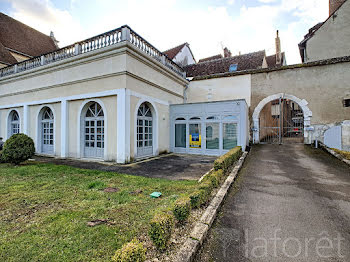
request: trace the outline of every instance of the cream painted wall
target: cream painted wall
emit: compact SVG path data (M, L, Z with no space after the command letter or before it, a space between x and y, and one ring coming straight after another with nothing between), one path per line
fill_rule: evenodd
M28 70L37 72L24 77L23 73L16 74L11 78L0 78L0 105L8 104L8 100L7 96L11 94L17 94L26 93L22 100L16 100L17 103L21 101L30 101L50 98L76 94L86 93L87 91L85 87L88 85L93 86L90 90L100 91L112 89L123 88L123 86L117 86L110 77L117 77L123 75L125 71L125 55L119 53L114 56L99 60L95 59L91 61L74 61L73 63L71 59L66 59L72 62L60 66L58 61L57 66L50 69L44 70L47 66L44 66L42 71ZM26 95L31 91L35 92L35 97ZM38 90L43 91L41 98L37 93ZM58 89L56 91L52 89Z
M309 62L319 60L345 56L349 56L350 54L350 1L346 1L341 8L332 15L323 25L320 29L316 31L313 37L307 41L306 46L306 61Z
M1 109L0 112L0 137L2 137L4 142L8 137L9 135L9 128L8 123L9 115L12 110L16 110L19 114L20 120L20 130L22 133L23 127L23 108L21 107L14 107L16 108L5 109Z
M187 103L203 102L210 101L220 101L238 99L245 99L249 107L250 106L251 96L251 75L241 75L239 76L229 77L215 78L203 80L190 81L189 87L186 92Z
M28 134L34 141L37 154L38 153L42 153L41 146L41 130L39 126L40 122L39 114L43 108L47 106L53 110L54 116L54 145L55 155L59 156L61 152L61 128L60 130L61 122L61 103L52 103L54 104L41 105L29 106L28 111L29 116L28 127Z
M131 95L130 100L130 113L131 111L130 118L130 154L132 158L136 158L137 151L135 151L136 139L135 140L136 128L136 122L138 106L140 103L147 102L151 102L152 106L158 114L157 116L153 111L153 118L157 118L157 129L153 126L154 138L157 136L158 142L158 152L167 151L169 152L170 148L169 141L170 141L169 134L170 136L169 125L170 125L169 120L169 105L166 105L155 102L154 101L141 98Z
M183 91L187 81L164 66L157 61L143 53L133 46L127 43L122 43L103 50L99 50L30 70L10 76L0 78L0 107L6 107L16 104L28 104L28 125L29 135L35 140L36 146L41 147L38 138L38 121L37 116L42 103L52 106L55 116L55 156L61 156L61 100L68 98L67 147L67 157L80 158L83 154L83 148L80 144L80 114L82 104L89 100L99 102L105 106L106 144L105 142L106 152L104 160L111 161L117 161L117 150L118 128L117 124L118 118L117 95L99 97L86 100L78 97L91 94L112 91L122 94L126 88L130 97L130 120L130 134L130 146L131 156L134 156L134 124L136 105L142 100L151 102L158 113L157 117L158 129L158 145L159 151L169 150L169 103L183 103ZM0 109L0 134L4 133L3 116L8 109ZM23 120L23 105L20 109L21 122ZM56 99L54 104L50 103L50 99ZM34 102L39 104L30 105ZM118 149L122 150L123 146Z
M185 86L188 82L184 79L178 77L174 77L171 73L170 75L167 71L161 70L156 65L155 67L154 63L160 63L151 57L152 61L141 60L139 53L131 52L127 59L127 64L126 68L128 72L129 72L135 76L141 77L147 81L149 81L154 84L166 89L180 97L184 96L183 95L183 91Z
M313 115L311 119L311 124L328 124L350 119L350 108L343 107L343 99L350 95L350 63L339 63L331 65L305 67L276 71L265 73L252 74L251 78L252 86L250 116L260 101L269 96L275 94L284 93L295 96L302 100L305 99Z
M80 136L82 128L80 125L80 120L82 105L89 101L94 101L99 103L104 106L105 110L104 114L105 124L105 146L107 149L107 154L103 160L110 161L116 161L117 137L117 96L111 96L109 97L95 98L83 100L68 101L69 116L68 125L68 145L69 157L78 158L84 158L84 155L82 141ZM80 143L80 147L78 147Z

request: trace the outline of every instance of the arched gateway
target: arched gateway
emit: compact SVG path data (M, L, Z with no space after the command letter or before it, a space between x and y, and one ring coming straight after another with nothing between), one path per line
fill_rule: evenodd
M308 106L308 102L306 100L302 100L292 95L282 93L278 93L267 97L261 101L255 109L253 115L253 143L282 143L291 140L294 142L304 142L306 137L308 137L309 128L312 115L312 113Z

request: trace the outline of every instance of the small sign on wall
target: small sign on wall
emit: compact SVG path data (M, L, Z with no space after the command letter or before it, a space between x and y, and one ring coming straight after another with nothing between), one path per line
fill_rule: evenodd
M190 148L201 148L201 135L198 133L192 133L194 134L190 134L189 145Z

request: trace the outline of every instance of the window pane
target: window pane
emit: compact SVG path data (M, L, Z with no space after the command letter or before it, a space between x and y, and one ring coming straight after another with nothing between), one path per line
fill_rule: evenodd
M206 126L206 148L209 149L219 149L219 123L207 123Z
M186 124L175 124L175 147L187 148L186 147Z
M192 148L201 148L201 125L199 124L190 124L189 127L189 147Z
M225 123L223 126L223 149L228 150L233 148L237 146L237 124L233 123Z

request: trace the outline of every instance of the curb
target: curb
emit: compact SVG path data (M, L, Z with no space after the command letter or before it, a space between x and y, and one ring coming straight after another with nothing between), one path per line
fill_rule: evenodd
M196 254L206 237L210 228L216 217L218 211L230 188L234 181L246 158L249 152L244 152L238 161L236 165L219 190L216 195L211 201L209 205L206 209L202 216L196 224L190 235L180 249L174 261L177 262L191 262L194 258Z
M350 160L347 159L333 150L329 148L322 143L319 142L321 148L328 152L330 154L337 158L343 162L350 166Z

